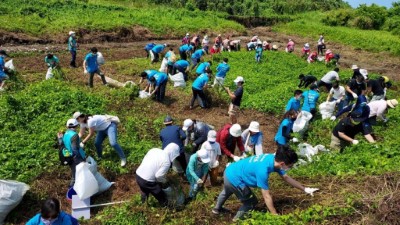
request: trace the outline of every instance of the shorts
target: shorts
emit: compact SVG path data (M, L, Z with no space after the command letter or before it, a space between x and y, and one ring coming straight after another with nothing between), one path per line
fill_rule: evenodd
M331 138L330 148L331 148L335 150L338 150L342 151L345 147L350 145L350 142L340 139L334 135L332 133Z
M238 116L239 114L240 107L235 105L231 103L229 106L228 114L231 116Z

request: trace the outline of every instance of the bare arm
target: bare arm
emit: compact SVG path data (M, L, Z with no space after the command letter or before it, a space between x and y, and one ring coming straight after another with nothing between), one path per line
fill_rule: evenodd
M86 62L87 64L86 60L84 60L83 65L83 69L86 70Z
M274 206L272 196L270 194L269 190L265 190L263 189L261 190L264 201L268 209L271 213L272 214L276 215L278 214Z
M234 100L236 97L230 90L227 86L225 89L231 99Z
M341 138L349 142L352 142L354 140L345 134L341 132L338 132L340 138Z
M286 182L292 186L302 191L304 191L305 187L299 182L289 176L285 174L286 175L281 176L282 179L286 181L284 182Z
M95 132L94 127L90 127L92 128L89 128L89 133L87 137L82 141L82 143L86 143L91 137L93 137Z
M364 135L364 136L367 140L369 143L375 143L376 142L372 136L371 134L367 134L369 135Z
M153 92L151 92L151 96L152 95L158 90L159 86L156 86ZM149 89L149 91L150 91L150 90Z
M79 132L79 136L81 139L84 135L86 131L86 128L85 127L81 127Z
M354 94L354 93L347 84L345 88L346 90L346 91L352 94Z

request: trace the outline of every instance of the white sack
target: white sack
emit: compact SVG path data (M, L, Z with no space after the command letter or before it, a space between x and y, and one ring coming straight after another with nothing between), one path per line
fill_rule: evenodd
M12 59L10 60L5 63L5 67L9 69L10 70L14 71L15 69L15 68L13 64L13 60Z
M93 158L89 156L86 160L87 163L89 163L89 168L90 172L94 175L99 187L99 191L95 194L99 194L105 191L106 191L112 186L113 182L110 182L106 179L98 172L97 167L97 163Z
M50 79L54 77L54 75L52 71L52 69L53 68L49 67L47 72L46 75L46 80Z
M3 224L5 219L9 212L17 206L21 201L25 193L29 190L29 186L27 184L15 181L5 180L0 180L0 225Z
M295 120L293 127L293 132L299 132L305 128L309 120L311 120L312 116L312 114L310 112L302 111L300 116Z
M166 72L168 63L168 59L167 59L164 57L162 61L161 66L159 70L161 72Z
M174 75L169 75L171 81L172 80L174 83L174 87L184 87L186 86L186 82L185 82L183 73L181 72L178 73Z
M139 98L143 98L142 99L150 97L150 93L146 92L143 90L141 91L139 91Z
M97 63L100 65L104 65L105 64L105 60L101 52L97 52Z
M83 200L88 198L94 195L98 192L99 192L99 186L97 181L95 177L91 172L89 169L89 164L85 162L82 162L76 166L76 180L73 188L76 192L80 200Z
M335 109L336 102L334 101L332 102L324 102L319 105L319 109L322 116L322 119L327 119L331 117L332 116Z

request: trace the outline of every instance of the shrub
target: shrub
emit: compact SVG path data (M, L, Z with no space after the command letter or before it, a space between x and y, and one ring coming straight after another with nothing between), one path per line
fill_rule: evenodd
M370 17L366 16L359 16L355 18L350 22L352 26L362 29L373 29L373 21Z
M357 17L355 19L354 25L362 29L374 29L378 30L382 27L385 22L388 13L385 7L382 7L375 4L368 6L366 4L362 4L356 9L356 13Z
M323 23L327 25L334 26L347 26L349 21L350 20L354 18L354 10L350 9L338 9L340 10L336 10L328 12L324 18L322 20Z

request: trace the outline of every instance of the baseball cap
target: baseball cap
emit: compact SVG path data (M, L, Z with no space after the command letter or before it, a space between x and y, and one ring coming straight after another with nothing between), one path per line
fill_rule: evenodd
M236 83L240 82L244 82L244 78L242 76L238 76L234 81Z
M69 119L66 124L66 125L68 128L72 128L78 126L79 124L77 120L75 119Z
M207 141L215 142L216 140L216 138L217 134L215 130L211 130L208 132Z
M362 122L367 118L363 117L362 116L362 111L360 110L356 110L358 111L353 111L350 115L351 119L352 119L356 122Z
M78 117L82 115L82 113L80 112L75 112L73 115L73 119L77 119Z
M190 119L186 119L183 124L182 130L184 131L188 130L189 127L193 125L193 121Z
M365 69L360 69L359 71L366 81L367 78L368 80L368 71Z
M69 31L69 35L75 34L75 32L73 31Z
M209 163L210 161L210 157L206 149L199 149L201 150L197 151L197 155L201 160L204 163Z
M163 123L166 125L168 124L172 124L173 122L173 120L171 116L167 115L165 118Z
M354 70L354 69L358 69L360 68L356 65L352 65L351 69Z

